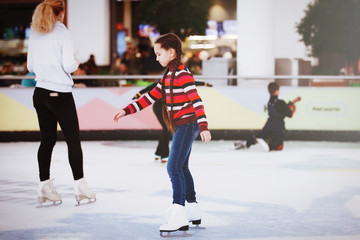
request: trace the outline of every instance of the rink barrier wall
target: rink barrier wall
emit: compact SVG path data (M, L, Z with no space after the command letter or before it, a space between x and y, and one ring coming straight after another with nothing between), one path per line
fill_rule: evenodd
M360 111L356 103L360 102L360 87L319 87L281 86L280 93L280 98L289 101L301 95L302 100L296 104L296 112L292 119L286 119L287 137L292 140L333 140L358 141L360 129ZM155 138L161 127L152 111L152 107L148 107L139 113L127 116L115 124L113 118L117 111L129 103L134 95L142 89L142 87L114 87L108 88L74 88L73 93L77 108L80 128L84 139L88 140L125 139L151 139ZM267 120L267 112L263 110L269 97L266 87L267 82L263 82L260 86L228 86L198 87L199 93L204 103L210 129L213 134L214 139L240 139L250 132L259 131ZM39 130L36 113L32 103L33 88L0 88L0 141L16 141L39 140L38 134Z
M161 134L162 130L111 130L109 131L81 131L80 136L82 141L121 141L144 140L158 140ZM285 141L327 141L350 142L360 142L360 131L303 131L289 130L285 132ZM246 140L247 138L257 134L260 130L211 130L212 140ZM15 131L13 132L0 132L0 142L39 141L41 140L40 133L39 131ZM58 140L61 141L65 140L61 131L58 131ZM196 140L201 140L199 136Z

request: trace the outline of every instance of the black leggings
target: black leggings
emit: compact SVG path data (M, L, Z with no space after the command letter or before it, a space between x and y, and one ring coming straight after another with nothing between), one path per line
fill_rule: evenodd
M169 143L171 135L171 134L168 130L166 125L163 119L162 112L162 106L164 103L160 100L159 100L155 102L153 106L153 110L158 120L162 127L162 131L158 144L155 154L163 158L168 157L169 155Z
M83 157L80 140L78 119L75 104L72 93L66 93L56 92L40 88L35 88L33 99L33 103L37 113L41 136L41 142L38 151L38 160L40 181L44 181L50 178L51 155L57 139L57 122L60 125L68 148L68 156L73 175L74 181L83 178Z

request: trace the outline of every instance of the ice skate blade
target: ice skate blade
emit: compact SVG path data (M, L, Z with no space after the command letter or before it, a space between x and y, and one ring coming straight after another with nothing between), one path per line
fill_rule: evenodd
M193 235L194 234L190 234L186 231L188 230L179 230L181 229L174 231L169 232L171 231L160 231L160 236L164 238L181 238L192 237Z
M171 230L160 230L160 232L172 232L181 231L185 231L189 230L189 225L184 225L186 226L183 226L177 229Z
M39 208L52 207L57 206L62 204L62 200L55 201L47 200L53 202L48 204L43 204L47 201L46 200L42 202L41 203L39 199L39 205L36 207Z
M74 206L80 206L94 203L96 202L96 198L89 198L85 197L79 198L76 196L77 204ZM88 202L80 202L85 199L88 199Z
M191 225L193 226L189 226L189 230L192 231L190 230L197 231L207 229L204 227L200 227L200 225Z
M44 196L38 196L38 203L43 203L47 201L57 202L58 201L62 201L61 198L57 200L53 200L48 198Z

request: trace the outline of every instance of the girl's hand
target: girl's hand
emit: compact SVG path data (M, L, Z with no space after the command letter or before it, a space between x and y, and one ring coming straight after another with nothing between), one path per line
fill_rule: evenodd
M125 111L123 110L119 111L114 117L114 122L118 122L119 119L125 116Z
M206 144L211 140L211 136L210 131L206 130L207 131L202 131L200 134L202 141Z

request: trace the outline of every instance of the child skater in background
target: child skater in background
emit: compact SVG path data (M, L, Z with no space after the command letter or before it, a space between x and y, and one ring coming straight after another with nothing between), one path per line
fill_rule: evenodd
M160 97L153 105L153 111L155 115L162 127L162 132L159 139L157 147L155 153L155 161L161 160L161 163L167 163L169 155L169 144L171 136L171 132L168 129L164 120L162 112L165 103L163 102L161 98ZM155 82L154 83L148 86L137 93L133 98L133 100L139 98L144 94L148 92L154 88L159 83ZM205 82L195 81L195 85L198 86L203 86L212 87L212 84L207 83Z
M162 66L167 67L162 78L156 87L136 101L130 104L114 116L115 123L122 117L139 111L155 102L161 98L166 104L164 108L164 118L168 128L173 132L173 139L167 166L167 170L172 183L173 195L173 203L167 213L166 222L159 228L160 232L171 232L179 230L187 230L190 222L197 224L201 224L201 215L198 203L196 201L195 191L193 179L188 167L191 150L193 142L199 133L203 142L207 143L211 140L211 135L208 129L208 125L202 101L197 92L193 76L181 62L182 50L181 40L174 34L171 33L159 36L156 40L154 46L154 50L157 58L156 59ZM187 203L185 209L185 200Z
M88 187L84 179L83 164L83 157L81 145L78 120L75 103L73 98L72 89L74 84L71 74L78 68L79 63L74 56L74 48L72 38L69 32L63 23L65 11L65 4L63 0L45 0L36 7L32 18L31 33L27 58L27 67L30 72L34 72L36 76L36 86L33 97L33 104L36 110L41 134L41 141L37 156L38 157L39 173L40 182L38 190L38 200L40 205L47 200L59 203L62 203L61 196L57 193L50 177L50 168L52 151L56 142L57 134L57 122L60 125L68 147L68 152L69 162L73 173L75 197L79 204L82 199L92 199L94 202L96 195Z
M252 145L259 143L263 147L265 151L278 150L283 150L285 126L284 118L287 117L291 118L295 111L295 103L301 100L300 96L286 104L285 100L278 99L279 93L279 86L273 82L268 85L268 91L270 95L270 98L268 102L267 107L269 117L265 125L259 134L248 139L244 141L238 141L234 143L235 149L241 149L248 148Z

